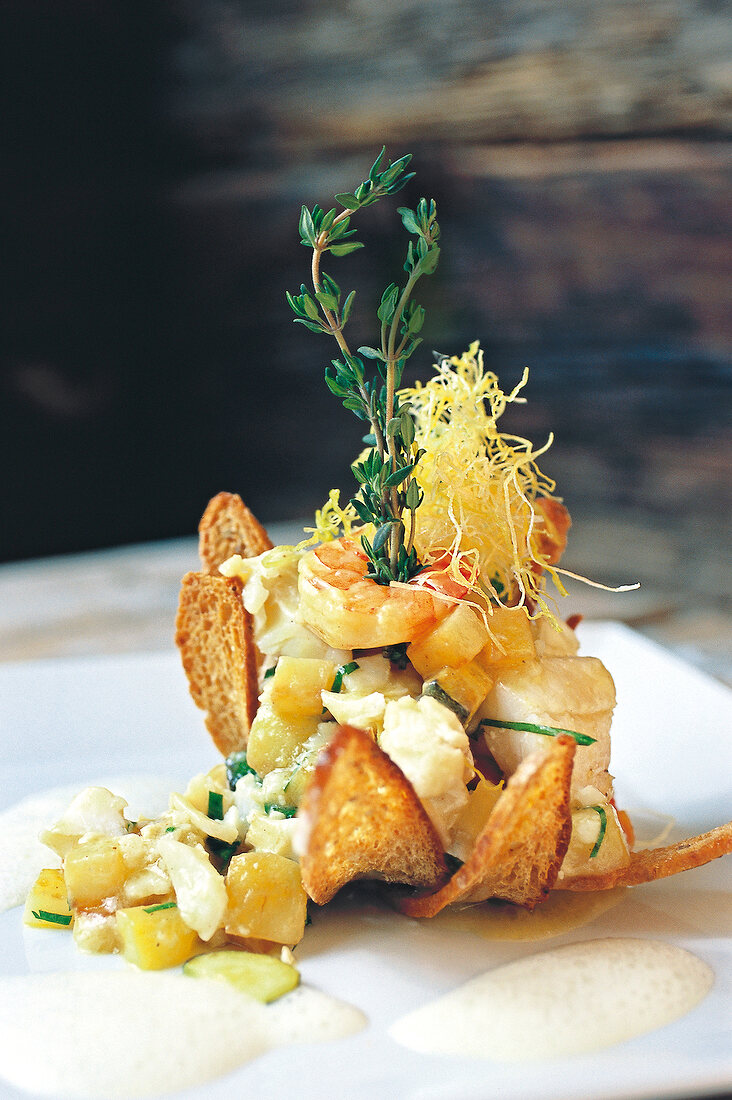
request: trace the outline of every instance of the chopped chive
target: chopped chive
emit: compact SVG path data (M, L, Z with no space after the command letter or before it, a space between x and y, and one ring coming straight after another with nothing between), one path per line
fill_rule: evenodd
M340 692L344 676L349 674L359 668L357 661L352 661L337 668L333 683L330 690L335 693Z
M276 666L270 666L265 672L263 677L265 680L271 678L274 674L276 670Z
M580 745L589 745L595 743L596 739L589 736L572 730L527 722L516 722L494 719L482 719L479 725L487 725L492 727L501 728L523 732L527 732L549 736L569 735Z
M256 773L252 767L248 764L245 751L238 751L231 754L225 761L227 778L228 783L231 790L235 789L237 781L247 774L253 774L256 778Z
M223 796L220 792L208 791L208 817L214 820L223 820Z
M283 792L286 793L290 785L297 774L300 770L302 766L303 761L301 761L294 764L292 773L282 787Z
M593 848L590 853L589 858L594 858L598 853L606 833L607 823L607 815L605 810L602 806L596 805L589 808L597 812L600 819L600 828L598 836Z
M295 816L297 812L297 807L293 806L285 806L274 803L264 802L264 808L266 813L275 812L282 814L285 818L291 818Z
M165 832L166 834L171 832L176 831L176 826L170 826L166 827Z
M143 911L148 914L163 910L169 909L177 907L177 902L171 900L170 902L162 903L147 907Z
M63 926L67 926L71 924L72 918L72 914L63 914L51 912L43 910L35 911L32 910L32 914L37 920L41 920L46 922Z
M408 661L406 650L408 643L400 643L395 645L385 647L382 651L383 657L388 660L397 668L401 670L406 669Z
M238 842L230 843L225 842L210 836L207 840L207 845L212 854L227 864L233 856L238 850Z

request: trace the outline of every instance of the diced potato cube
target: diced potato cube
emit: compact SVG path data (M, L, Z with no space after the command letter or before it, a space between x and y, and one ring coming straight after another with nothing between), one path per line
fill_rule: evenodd
M69 900L72 906L82 908L97 906L106 898L121 894L128 872L119 838L98 836L80 843L67 853L64 863L64 874Z
M476 661L472 661L458 668L447 667L442 669L429 681L425 684L425 694L430 694L430 685L434 684L462 708L461 720L467 722L486 698L493 685L493 680Z
M271 683L270 694L270 701L277 714L285 718L297 718L321 715L323 708L321 692L330 689L333 684L336 672L336 665L330 661L311 658L282 656L278 661Z
M489 618L490 636L478 655L477 659L489 672L495 669L514 667L528 661L536 659L536 650L529 619L525 609L520 607L512 608L497 607Z
M295 988L299 982L299 973L295 967L272 955L230 950L225 950L197 956L184 965L184 973L189 976L223 981L264 1003L270 1003Z
M306 916L307 896L302 885L299 865L281 855L268 852L248 852L234 857L231 861L226 879L229 902L225 926L227 933L246 938L258 938L292 946L301 939L304 932Z
M434 629L408 646L407 656L424 680L430 678L439 670L446 666L457 668L471 660L482 650L488 639L488 632L482 619L475 610L465 603L458 603Z
M128 961L145 970L162 969L179 965L188 959L195 953L199 941L195 931L186 925L175 903L167 903L161 907L134 907L118 910L116 915L117 929L120 937L122 954Z
M317 732L320 717L310 716L294 719L287 719L277 714L269 702L263 701L251 726L247 748L247 762L261 777L275 769L289 767L304 743Z
M73 918L67 899L67 890L62 869L42 869L27 898L24 913L24 923L31 926L61 928L67 928L72 924Z

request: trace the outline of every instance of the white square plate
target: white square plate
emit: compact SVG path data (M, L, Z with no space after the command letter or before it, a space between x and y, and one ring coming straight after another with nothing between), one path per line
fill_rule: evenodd
M418 923L366 902L317 912L296 955L304 981L360 1008L370 1020L367 1029L348 1039L273 1051L228 1076L185 1093L191 1099L296 1095L298 1100L337 1097L341 1100L396 1096L403 1100L467 1100L488 1097L557 1100L701 1096L732 1091L732 860L724 859L678 877L636 888L590 924L539 942L496 941L448 917ZM388 1035L389 1026L403 1014L499 964L561 944L608 936L648 937L687 948L711 965L717 978L711 993L690 1014L658 1031L593 1054L536 1064L509 1064L416 1054L396 1044ZM0 667L0 810L49 787L79 788L90 783L125 786L127 775L150 775L148 812L168 789L180 789L192 774L209 768L216 759L174 653L38 662ZM599 656L613 673L618 689L612 760L618 803L629 809L674 815L673 839L701 832L729 818L731 803L730 692L621 625L606 623L581 626L583 652ZM82 956L62 933L24 929L18 907L0 916L0 975L124 964L119 960ZM0 837L0 861L14 860L12 836ZM3 1083L0 1065L0 1096L27 1096ZM54 1025L39 1018L38 1027Z

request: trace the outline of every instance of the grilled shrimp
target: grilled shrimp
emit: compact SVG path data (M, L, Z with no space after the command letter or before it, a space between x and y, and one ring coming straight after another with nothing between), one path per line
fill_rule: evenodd
M433 627L449 610L451 601L434 596L426 587L402 585L380 585L365 576L368 566L368 558L353 538L343 537L317 547L305 555L299 563L299 619L330 646L348 649L365 649L383 647L409 641Z

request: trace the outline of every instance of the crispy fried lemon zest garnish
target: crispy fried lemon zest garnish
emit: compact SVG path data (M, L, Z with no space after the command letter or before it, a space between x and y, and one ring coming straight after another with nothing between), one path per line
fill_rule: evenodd
M410 586L432 585L429 569L445 570L454 578L461 596L435 590L435 597L452 601L463 597L486 616L494 605L526 607L533 618L543 615L556 624L554 597L547 594L544 579L549 576L558 595L566 596L562 575L611 592L631 591L637 584L611 588L555 566L540 552L540 533L545 520L535 501L554 496L555 482L540 470L537 461L553 443L553 434L537 450L526 438L501 432L496 425L509 404L526 403L520 394L528 380L528 368L512 392L504 393L495 374L485 370L478 340L462 355L438 361L435 378L400 391L400 396L410 408L415 422L415 443L424 452L413 475L424 495L415 515L414 545L425 572L409 581ZM317 511L311 537L298 545L298 549L363 529L352 503L341 508L338 490L333 489L325 506ZM411 512L404 516L408 536Z
M329 493L328 500L321 509L316 510L315 517L315 527L305 527L304 531L311 534L310 538L299 543L297 548L301 549L307 546L334 540L342 534L349 536L354 525L360 521L354 507L349 503L343 508L340 504L340 491L332 488Z
M519 394L528 380L528 369L511 393L502 391L496 375L483 369L483 354L476 340L464 355L439 361L434 379L401 392L414 414L417 443L425 452L414 475L425 495L416 517L415 545L420 559L426 566L446 560L455 579L467 585L475 598L534 604L539 612L550 614L540 570L547 566L536 548L533 536L538 517L533 506L537 496L551 496L556 484L538 468L537 460L552 444L552 435L539 450L527 439L498 431L497 422L509 404L525 402ZM565 592L554 570L549 571L560 594Z

